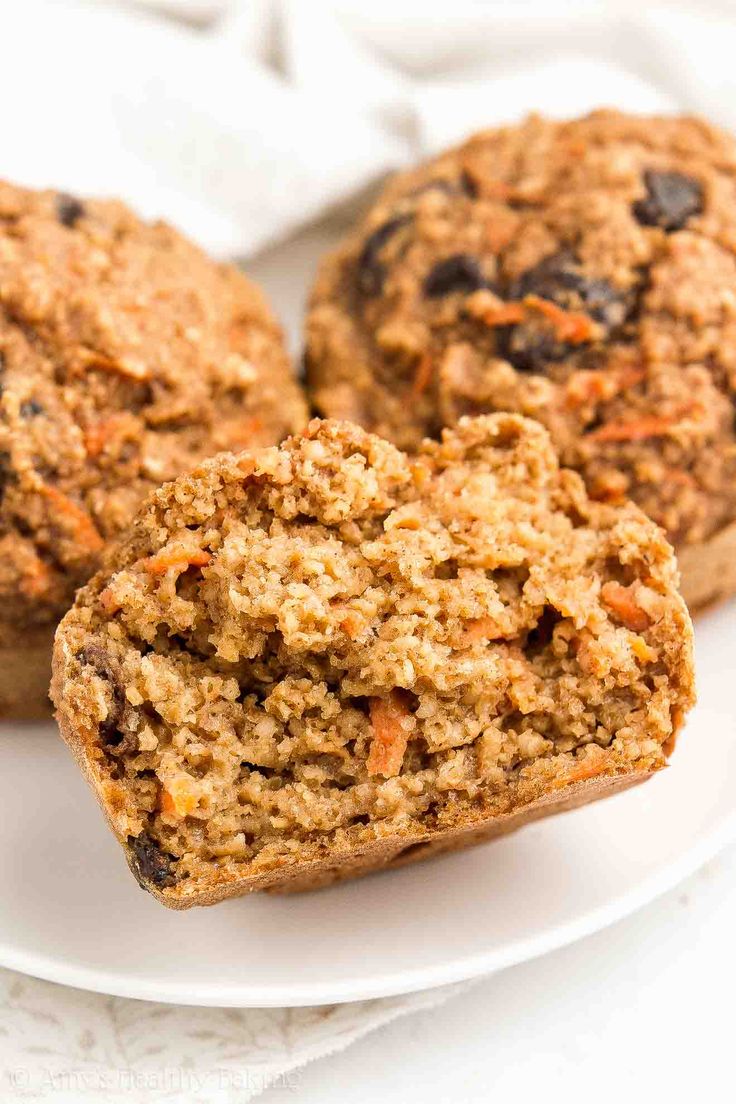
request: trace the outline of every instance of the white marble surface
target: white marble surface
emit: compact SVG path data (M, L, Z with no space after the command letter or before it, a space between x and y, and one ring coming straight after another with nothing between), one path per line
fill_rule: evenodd
M487 1104L490 1100L512 1104L535 1100L587 1104L644 1100L725 1102L733 1100L733 987L736 968L736 850L733 846L676 889L620 923L570 947L476 983L470 990L436 1010L417 1014L379 1030L336 1056L325 1058L291 1075L288 1085L270 1089L260 1099L266 1104L374 1104Z

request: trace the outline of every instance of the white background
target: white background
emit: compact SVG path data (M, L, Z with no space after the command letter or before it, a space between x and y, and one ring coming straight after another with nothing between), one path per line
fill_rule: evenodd
M569 1104L638 1104L643 1101L728 1103L736 1099L734 1080L734 941L736 930L736 848L731 848L679 887L631 917L568 948L484 980L437 1010L416 1014L379 1030L340 1054L290 1074L288 1083L263 1094L264 1104L421 1104L473 1104L565 1101Z

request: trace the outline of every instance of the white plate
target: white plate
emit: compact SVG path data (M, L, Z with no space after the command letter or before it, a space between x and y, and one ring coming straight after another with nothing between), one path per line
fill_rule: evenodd
M237 1007L325 1003L396 994L487 973L546 952L612 922L676 883L736 834L736 745L730 655L734 640L734 607L724 607L697 626L701 700L680 739L671 767L644 785L594 805L531 826L487 846L305 896L281 898L259 895L185 913L166 911L136 885L74 765L50 725L4 730L0 802L4 825L0 838L0 964L51 980L108 993L170 1002Z
M609 924L672 886L736 835L736 713L732 653L736 642L735 603L699 619L697 641L700 702L688 722L669 769L642 786L586 808L543 821L486 846L302 897L255 896L185 913L168 912L137 887L92 798L52 726L7 727L0 732L3 760L0 776L0 964L50 980L112 994L170 1002L222 1006L294 1006L392 995L484 974L546 952ZM299 287L321 241L317 231L290 250L291 268L276 254L258 264L258 274L295 319Z

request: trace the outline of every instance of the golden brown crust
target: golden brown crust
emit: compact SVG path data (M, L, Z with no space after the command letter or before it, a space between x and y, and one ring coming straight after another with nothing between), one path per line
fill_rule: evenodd
M692 699L692 636L671 550L657 528L632 504L613 506L589 501L577 474L559 469L546 432L536 423L505 414L463 421L413 459L349 423L316 423L278 449L220 457L155 492L104 568L82 591L57 631L52 692L60 726L141 883L171 908L189 907L260 889L341 877L393 862L406 847L428 842L427 853L519 821L661 769Z
M361 855L347 857L340 861L332 861L296 877L285 878L266 887L268 892L287 894L310 891L327 887L337 882L387 869L395 869L434 857L488 842L550 815L566 812L596 800L608 797L646 781L652 775L645 772L632 772L625 775L594 779L572 784L562 796L549 795L534 801L520 810L499 816L488 823L450 829L438 835L413 841L399 840L393 845L389 842Z
M695 118L641 118L605 111L565 123L532 117L520 125L483 132L425 164L395 177L359 226L324 262L314 288L307 323L308 381L319 413L353 419L407 449L464 414L506 409L540 419L550 430L563 463L581 472L592 496L613 501L628 493L665 530L678 551L712 541L736 516L736 147L731 137ZM736 572L726 571L718 593L736 589Z
M736 592L736 521L702 542L683 546L679 550L678 559L681 576L681 592L691 611L696 611L721 600Z
M0 717L11 717L18 720L48 719L51 709L49 690L51 675L51 656L55 625L33 625L20 629L14 625L9 626L0 623Z
M0 183L0 632L26 652L30 635L45 641L79 587L99 565L105 544L128 524L142 498L163 480L172 478L205 456L229 448L275 443L307 420L303 398L293 378L278 325L260 291L234 267L217 264L165 223L144 224L119 201L78 199L52 192L36 192ZM0 708L14 716L11 694L0 694ZM51 659L47 653L30 658L37 671ZM47 691L24 687L40 705Z

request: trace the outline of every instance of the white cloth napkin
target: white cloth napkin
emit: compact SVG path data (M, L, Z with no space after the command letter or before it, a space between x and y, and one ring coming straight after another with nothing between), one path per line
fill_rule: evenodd
M165 216L219 255L247 256L353 194L389 170L476 127L514 118L533 108L564 116L607 103L643 111L694 107L727 124L736 116L736 71L732 65L734 25L706 14L628 4L477 3L472 0L371 0L158 0L168 17L134 2L125 7L58 0L26 0L6 7L0 39L0 93L4 102L0 174L35 186L50 185L82 193L121 194L144 214Z
M435 1007L466 986L454 986L402 997L340 1005L292 1009L245 1010L183 1007L109 997L55 985L0 969L0 1099L71 1104L103 1102L111 1104L243 1104L273 1085L292 1090L298 1087L298 1069L312 1060L339 1051L369 1032L410 1012Z
M121 195L146 216L165 216L219 256L247 257L363 190L392 169L484 125L517 118L532 109L563 117L607 104L635 111L700 110L724 125L736 123L736 23L721 14L632 4L475 3L470 0L371 0L163 0L123 4L26 0L6 6L0 38L0 95L3 106L0 175L25 183L87 194ZM0 1096L38 1101L184 1101L226 1104L246 1101L314 1057L338 1050L373 1028L409 1011L438 1004L461 987L398 998L320 1009L243 1011L179 1008L86 994L0 970Z

